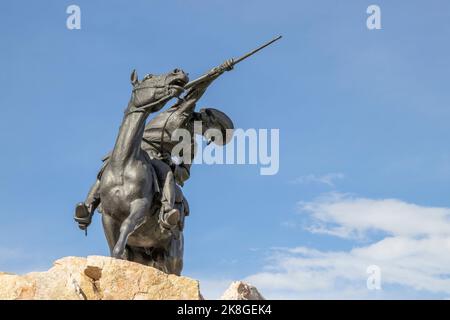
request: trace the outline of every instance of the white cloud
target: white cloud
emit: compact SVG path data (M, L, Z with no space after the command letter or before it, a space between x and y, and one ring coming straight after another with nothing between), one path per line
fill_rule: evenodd
M317 175L311 174L303 176L301 176L292 181L292 183L297 184L308 184L313 183L320 184L324 184L328 186L333 187L336 180L342 179L345 177L343 173L327 173L329 174L321 175Z
M435 236L440 235L450 235L450 208L424 207L394 199L390 199L376 200L364 198L356 198L349 195L337 193L329 193L311 202L300 202L299 207L300 211L310 215L315 221L310 230L314 232L325 233L347 238L363 236L372 230L385 232L391 235L395 235L411 237Z
M307 214L313 221L308 230L347 239L363 238L369 243L364 245L354 241L354 247L348 250L330 251L322 251L302 246L293 248L275 249L264 270L248 277L246 280L256 285L264 295L270 298L340 298L347 299L378 298L392 298L447 297L450 293L450 208L445 208L420 206L394 199L384 199L378 200L354 197L349 195L333 193L318 198L310 202L303 202L299 204L300 211L303 215ZM367 277L366 270L369 265L378 265L381 269L383 291L369 291L366 286Z

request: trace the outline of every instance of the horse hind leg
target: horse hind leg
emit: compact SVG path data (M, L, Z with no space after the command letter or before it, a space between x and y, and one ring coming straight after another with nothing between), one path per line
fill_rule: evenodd
M180 222L178 228L180 228L173 233L169 244L165 251L166 253L165 265L168 273L179 275L181 274L183 267L184 241L183 230L185 215L188 211L184 201L176 203L176 208L180 211L181 215Z
M130 213L128 217L123 221L120 227L120 233L117 242L114 247L112 254L113 257L120 259L126 259L126 247L129 236L146 221L146 217L151 204L148 199L143 198L141 199L137 199L131 202L130 207Z
M183 268L183 262L184 240L183 233L181 230L178 237L173 237L171 241L170 246L167 252L166 265L166 269L167 267L169 273L177 275L181 275L181 272Z
M165 251L159 248L148 248L129 246L127 244L127 249L128 259L135 262L148 266L158 269L166 273L170 273L166 266L165 261Z

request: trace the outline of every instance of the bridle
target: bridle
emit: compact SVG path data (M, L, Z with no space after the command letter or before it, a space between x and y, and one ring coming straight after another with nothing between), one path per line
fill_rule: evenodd
M173 96L168 86L156 85L158 86L134 86L133 90L132 91L132 105L126 114L128 115L129 114L137 112L145 112L149 109L159 104L164 102L164 101L173 97ZM164 88L166 92L166 96L165 96L154 102L141 106L137 107L134 103L134 99L138 100L136 94L135 96L136 91L143 89L149 89L147 88L152 88L156 89L160 88Z
M169 86L163 86L159 85L155 86L139 86L135 85L132 91L132 101L138 97L135 95L136 91L143 89L150 88L158 89L159 88L165 88L166 92L166 96L154 102L138 107L133 104L128 111L126 115L137 112L145 112L152 107L161 103L164 101L173 97L170 91ZM167 125L169 120L175 112L177 110L173 110L167 118L164 123L163 127L161 131L161 137L159 154L162 155L163 149L163 143L165 131ZM179 101L176 103L178 104L185 99L178 97Z

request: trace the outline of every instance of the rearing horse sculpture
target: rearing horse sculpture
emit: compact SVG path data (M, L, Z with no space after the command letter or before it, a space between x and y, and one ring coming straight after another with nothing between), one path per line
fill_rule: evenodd
M172 72L162 75L148 75L140 82L135 71L131 75L131 82L133 86L132 94L122 122L116 142L108 163L103 173L99 192L102 200L102 223L112 257L137 261L163 269L168 268L157 264L164 264L162 256L170 255L170 244L177 236L174 232L160 227L158 217L154 203L155 194L158 189L155 173L147 153L141 149L141 143L146 120L150 113L158 111L171 99L180 95L183 91L183 87L189 81L187 76L182 70L176 69ZM179 270L166 270L172 273L179 273Z

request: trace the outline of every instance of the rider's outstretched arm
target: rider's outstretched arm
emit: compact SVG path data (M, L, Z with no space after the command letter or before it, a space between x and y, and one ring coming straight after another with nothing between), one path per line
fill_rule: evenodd
M210 84L222 74L226 71L233 69L233 64L232 60L228 60L218 67L213 69L209 72L210 76L208 78L189 89L184 98L184 100L191 100L198 101L203 95Z

